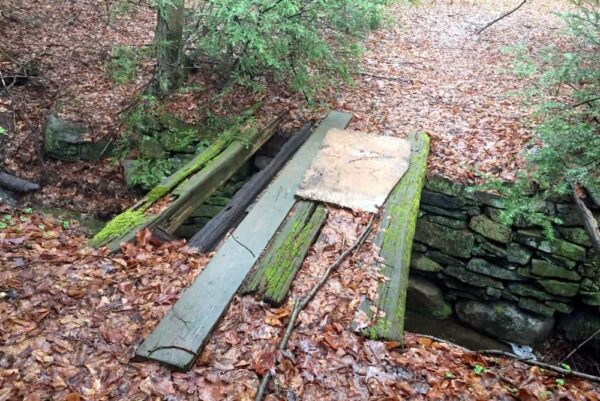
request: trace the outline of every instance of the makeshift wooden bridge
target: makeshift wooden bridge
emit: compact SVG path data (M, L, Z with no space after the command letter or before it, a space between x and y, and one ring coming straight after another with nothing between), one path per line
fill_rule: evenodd
M211 261L152 332L137 349L136 360L154 360L178 370L188 370L194 362L235 295L242 288L243 292L256 293L266 301L275 304L282 303L303 260L326 218L327 211L323 205L313 201L298 200L295 195L304 176L328 131L333 128L346 128L351 117L348 113L331 112L319 125L260 196L245 217L218 248ZM411 139L412 151L410 166L403 179L397 184L384 207L382 226L376 240L382 250L384 272L390 279L381 286L380 305L390 305L386 310L390 317L383 324L374 319L374 326L391 328L377 332L381 337L401 340L405 297L411 248L421 189L424 180L429 143L426 134L418 134Z

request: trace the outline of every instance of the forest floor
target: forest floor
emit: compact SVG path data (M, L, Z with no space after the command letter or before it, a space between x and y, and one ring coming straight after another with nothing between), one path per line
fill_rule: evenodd
M360 252L342 264L301 315L286 353L275 351L291 310L291 302L306 293L346 244L351 244L365 227L367 216L333 209L318 241L314 244L293 286L288 303L274 310L250 297L236 297L192 370L181 374L152 363L132 363L133 351L205 266L211 255L196 254L181 243L150 244L144 236L115 255L85 247L86 236L75 223L54 220L27 209L19 211L0 205L0 214L9 226L0 232L0 400L149 400L253 400L261 376L269 369L276 373L268 400L493 400L600 400L599 389L588 382L556 374L512 360L480 356L450 345L408 333L405 346L362 338L348 329L362 296L374 294L381 276L372 268L373 250L367 242ZM483 173L511 179L519 162L519 154L530 135L524 106L506 92L521 89L523 84L501 70L510 66L510 58L499 50L503 46L522 42L528 48L543 46L559 34L560 22L552 13L555 2L537 1L478 36L473 32L515 5L507 1L430 1L418 8L393 7L391 27L369 35L362 74L354 86L320 93L318 109L303 108L299 97L273 87L264 93L266 115L288 110L288 128L323 115L327 107L353 112L352 128L401 136L412 130L425 129L432 137L431 171L472 183ZM39 161L39 130L47 114L62 99L61 112L68 116L83 110L95 136L118 136L118 114L147 79L150 69L142 71L136 83L117 88L106 74L106 66L96 56L113 43L147 44L152 39L153 14L142 9L134 21L123 17L107 24L95 2L77 2L82 13L70 13L71 3L48 0L49 8L14 9L14 20L0 26L0 38L14 38L12 51L27 49L39 57L46 87L12 87L10 97L2 96L0 111L13 109L18 101L17 123L7 142L7 167L23 177L41 180L47 185L38 198L46 204L106 215L120 210L133 200L119 180L120 167L109 161L98 164ZM191 119L203 96L193 93L173 96L170 108ZM72 19L72 24L61 27L50 15ZM77 39L82 47L65 47L65 42ZM97 31L88 29L90 22L106 27ZM231 97L215 106L227 110ZM238 108L251 101L243 97Z

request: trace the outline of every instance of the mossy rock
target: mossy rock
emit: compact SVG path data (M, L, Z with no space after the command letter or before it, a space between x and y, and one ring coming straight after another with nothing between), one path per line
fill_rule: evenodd
M508 243L511 237L511 231L510 227L497 223L490 219L484 215L480 215L478 216L474 216L471 220L469 226L472 230L489 239L502 243Z
M466 258L470 257L474 242L474 237L472 233L466 230L456 230L424 220L418 223L415 235L415 239L432 247L438 249L451 256Z
M406 308L421 313L431 318L438 319L444 319L452 314L452 308L450 304L445 301L443 292L436 284L426 279L419 277L410 277L408 282Z
M464 283L475 287L484 288L490 287L495 288L502 290L503 286L502 282L496 280L486 275L479 274L465 269L457 266L449 266L444 269L443 273L456 279Z
M423 218L433 223L439 224L450 228L459 230L467 227L467 223L466 220L456 219L451 218L437 215L429 215Z
M518 303L518 306L523 309L528 311L533 312L539 315L547 317L551 317L554 315L555 309L552 307L543 303L530 298L521 298Z
M556 297L530 284L520 283L510 283L507 287L509 293L521 297L527 297L534 298L538 300L545 301L553 300Z
M421 197L421 204L430 205L442 208L459 209L465 206L465 198L461 197L445 195L440 193L434 192L427 190L423 190Z
M474 258L469 261L466 267L468 270L488 276L502 280L513 281L521 281L524 279L514 271L508 270L508 269L491 263L486 260L478 258Z
M425 188L429 190L450 196L458 196L464 193L465 187L461 184L452 181L444 177L438 175L434 175L427 180L425 184Z
M555 280L539 280L539 284L548 292L555 295L569 298L574 297L578 294L580 287L580 283L566 282Z
M563 279L573 281L581 281L581 276L574 271L565 268L560 266L555 265L546 261L538 259L533 259L532 262L531 273L538 276L543 277Z
M532 257L533 253L531 249L525 246L512 242L507 246L507 260L511 263L516 263L520 265L527 265L530 261Z
M443 270L442 266L434 261L420 254L413 254L411 258L411 268L417 270L424 272L438 272Z

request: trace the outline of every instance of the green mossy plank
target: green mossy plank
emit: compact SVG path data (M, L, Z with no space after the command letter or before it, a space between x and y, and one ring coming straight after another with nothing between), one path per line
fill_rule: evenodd
M257 293L267 302L273 305L278 306L282 304L291 286L292 282L301 266L308 251L318 234L327 217L327 211L325 207L309 201L298 201L289 217L270 245L266 253L257 264L257 268L248 280L243 293Z
M137 360L152 360L182 371L188 370L199 354L250 270L296 202L295 193L321 143L326 132L332 128L345 128L350 121L351 115L347 113L331 112L282 170L272 183L263 193L245 218L219 248L210 262L192 284L181 296L177 302L138 348L135 355Z
M379 286L379 298L375 309L383 314L377 313L367 334L373 337L403 342L405 305L412 246L419 209L421 193L425 180L429 150L429 139L425 132L410 136L412 151L409 168L390 195L384 205L380 226L374 242L376 246L380 246L381 272L387 279Z
M90 245L98 247L106 245L113 251L118 250L121 243L132 241L138 231L148 228L160 227L167 232L172 233L193 213L198 206L212 195L224 183L272 136L281 119L279 117L262 130L252 129L243 139L233 141L225 148L218 152L218 148L214 148L208 153L204 152L152 190L149 194L125 213L143 214L144 218L140 220L138 224L117 226L112 222L121 220L119 215L107 226L110 230L103 230L90 240ZM167 207L155 215L148 212L151 206L165 195L170 195L175 198Z

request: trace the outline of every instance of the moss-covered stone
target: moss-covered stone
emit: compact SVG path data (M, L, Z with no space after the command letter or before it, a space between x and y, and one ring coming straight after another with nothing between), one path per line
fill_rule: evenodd
M425 184L425 188L429 190L450 196L458 196L463 194L465 187L458 183L452 181L444 177L436 175L427 180Z
M573 281L580 281L581 277L574 271L555 265L543 260L537 259L533 259L532 262L531 273L538 276L542 277L546 277L563 279Z
M451 265L456 266L465 266L466 263L460 260L450 256L438 251L431 250L426 253L427 257L440 264L443 266L447 266Z
M560 227L558 230L562 237L566 240L573 243L587 247L592 246L591 241L585 229L578 227Z
M527 247L511 241L507 248L507 260L511 263L515 263L521 265L527 265L530 261L532 257L533 253L531 249Z
M438 207L443 208L455 209L459 209L465 206L465 198L458 196L451 196L427 190L423 190L421 197L421 204L429 205Z
M120 237L122 235L127 232L132 228L140 224L147 219L147 216L142 212L134 210L134 211L129 210L122 213L107 223L105 227L94 236L90 241L90 246L99 246L99 245Z
M472 230L480 234L485 237L501 243L508 243L510 239L511 233L510 228L504 225L495 222L484 215L480 215L478 216L474 216L471 220L469 226Z
M579 291L580 283L566 282L555 280L539 280L539 284L548 292L552 294L568 298L576 296Z
M483 191L477 191L473 193L472 192L471 196L477 203L490 206L501 209L505 209L505 201L503 197L497 194L491 192Z
M555 311L552 307L543 303L530 298L524 298L519 299L518 306L522 309L533 312L539 315L547 317L552 317Z
M545 304L551 307L557 311L558 312L565 314L569 314L573 312L574 308L573 304L557 301L546 301Z
M437 272L443 270L443 267L439 264L423 255L413 253L413 255L411 258L411 268L417 270L424 272Z
M443 272L447 275L453 277L462 282L473 286L483 288L489 287L496 288L502 291L503 285L500 281L495 280L491 277L473 272L457 266L447 266Z
M141 140L139 147L139 151L142 156L147 158L156 159L160 159L164 158L166 154L165 150L162 145L159 141L153 138L145 136Z
M465 220L468 218L469 214L465 210L451 209L446 209L429 205L423 204L419 206L421 210L431 214L449 217L454 219Z
M440 288L434 283L426 279L419 277L410 277L407 289L407 295L406 308L418 312L435 319L444 319L452 314L452 307L445 301L444 296Z
M467 227L467 220L459 220L447 217L435 215L429 215L424 218L430 222L446 226L447 227L459 230Z
M428 250L427 246L418 242L414 241L412 245L412 250L413 252L424 253Z
M540 289L537 288L530 284L518 283L510 283L507 287L509 292L514 295L522 297L529 297L544 301L554 299L554 297Z
M538 250L535 253L536 257L544 260L556 265L564 267L571 270L577 265L577 262L573 260L554 254L552 254Z
M492 300L496 300L500 298L502 294L502 290L492 287L477 287L463 282L457 279L445 275L443 281L445 286L452 290L465 294L469 294L470 298L463 295L455 294L460 298Z
M538 249L544 252L563 257L576 261L582 261L585 259L586 249L580 246L560 239L549 240L546 238L541 230L518 230L514 235L515 241Z
M437 224L425 220L420 222L417 227L415 237L418 241L422 242L432 247L440 250L449 255L459 257L468 258L471 254L474 242L474 237L472 233L466 230L456 230Z
M486 260L478 258L472 258L467 265L467 269L477 273L483 274L492 277L502 280L515 281L521 281L524 279L516 273L505 268L491 263Z
M592 306L600 306L600 291L596 291L598 292L581 292L580 295L581 300L584 304Z
M557 213L557 217L561 220L561 225L568 226L583 226L583 221L575 205L571 204L556 204Z
M587 277L586 277L581 280L581 290L587 292L595 292L600 291L600 283L593 280Z
M503 246L499 246L487 240L483 237L479 235L476 235L475 238L476 243L472 251L472 254L478 256L497 257L503 259L507 257L507 249Z

